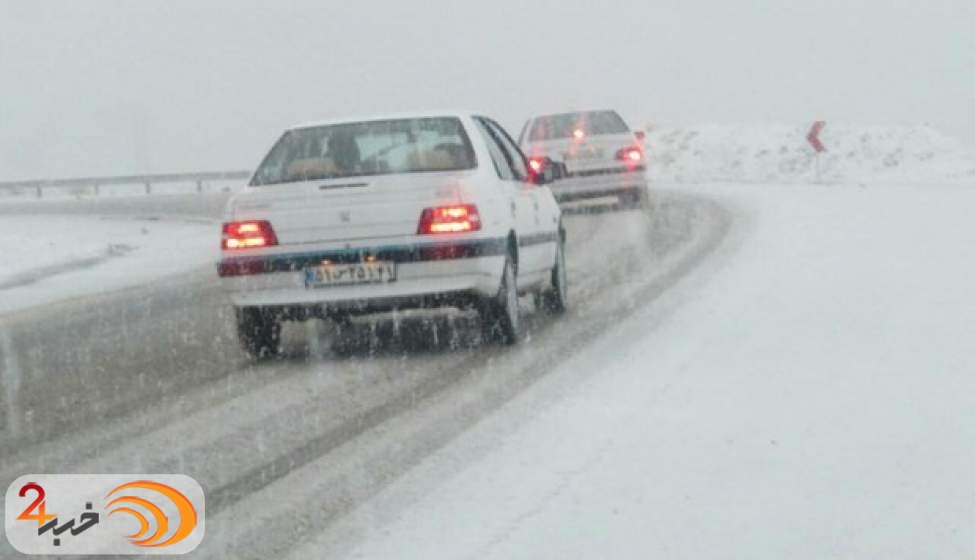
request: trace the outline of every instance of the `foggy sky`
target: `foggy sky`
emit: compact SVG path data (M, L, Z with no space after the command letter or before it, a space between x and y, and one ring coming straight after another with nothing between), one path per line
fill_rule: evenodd
M808 0L800 2L764 0L584 1L377 2L204 0L38 2L31 0L0 0L0 179L253 168L283 127L298 122L351 115L443 108L473 109L494 115L515 134L529 114L592 107L616 107L632 125L716 122L807 122L818 118L847 123L882 124L928 123L975 145L975 0Z

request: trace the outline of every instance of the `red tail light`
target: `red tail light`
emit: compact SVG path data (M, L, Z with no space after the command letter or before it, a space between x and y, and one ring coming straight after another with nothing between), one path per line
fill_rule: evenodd
M641 149L637 147L627 147L629 148L624 148L618 151L616 155L616 159L621 161L637 163L641 162L643 158L643 153Z
M457 233L481 230L481 220L476 206L468 204L430 208L425 209L421 215L418 228L418 234Z
M278 241L270 223L266 221L243 221L226 223L223 225L222 248L226 250L256 248L277 245Z
M533 174L537 174L541 173L544 169L544 157L529 157L528 162L529 166Z
M642 164L644 156L642 149L634 146L621 149L616 154L616 159L624 162L628 168L634 168Z

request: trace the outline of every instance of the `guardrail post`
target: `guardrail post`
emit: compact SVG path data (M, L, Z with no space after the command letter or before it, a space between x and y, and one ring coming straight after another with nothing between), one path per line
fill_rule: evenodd
M148 181L146 181L145 184L145 194L149 195L150 193L151 195L151 183Z
M94 186L94 193L96 197L100 195L100 187L98 183L95 183Z
M37 199L38 198L42 198L42 188L39 184L36 188Z
M202 180L199 179L196 181L196 185L197 193L202 193L203 189Z

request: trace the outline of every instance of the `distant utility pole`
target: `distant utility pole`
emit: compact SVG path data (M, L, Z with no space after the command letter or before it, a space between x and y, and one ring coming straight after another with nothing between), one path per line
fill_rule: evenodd
M819 137L820 134L826 125L826 121L816 121L812 126L806 138L809 143L816 152L815 161L816 183L822 184L821 167L821 154L827 151L826 147L824 146Z

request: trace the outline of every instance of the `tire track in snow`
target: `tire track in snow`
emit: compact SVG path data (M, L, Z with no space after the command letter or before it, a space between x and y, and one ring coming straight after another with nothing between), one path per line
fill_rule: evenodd
M275 558L348 513L422 460L546 375L628 313L648 303L675 284L721 243L731 226L730 214L718 205L698 199L684 200L677 196L677 204L695 203L693 214L702 221L689 231L681 229L688 223L660 224L674 236L658 249L663 267L644 282L621 286L619 293L606 293L574 308L574 312L561 321L578 321L580 326L564 336L562 324L536 332L534 353L524 347L494 356L486 366L473 368L445 390L432 395L388 422L340 444L338 448L301 468L293 469L277 482L265 485L226 511L221 511L208 520L214 536L204 547L211 556L258 554ZM617 279L627 278L634 270L623 271Z

